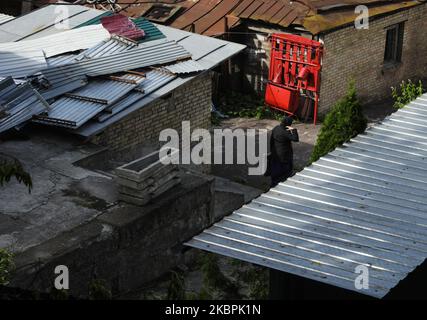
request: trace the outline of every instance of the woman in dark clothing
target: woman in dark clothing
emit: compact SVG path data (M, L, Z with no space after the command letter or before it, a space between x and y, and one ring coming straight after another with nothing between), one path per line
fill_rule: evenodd
M270 143L271 147L271 174L272 182L271 186L274 187L291 176L293 171L293 153L292 142L299 142L299 138L297 130L291 127L293 119L289 117L285 117L280 125L273 129Z

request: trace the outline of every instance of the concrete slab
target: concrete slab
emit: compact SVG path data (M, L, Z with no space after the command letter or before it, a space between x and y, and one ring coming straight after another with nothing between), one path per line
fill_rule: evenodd
M75 163L94 153L99 152L101 148L94 146L82 146L74 138L48 132L36 132L31 133L31 138L27 140L12 140L1 142L2 152L20 160L26 169L31 175L33 182L33 188L30 194L28 188L20 184L14 179L0 188L0 247L6 247L15 252L21 252L57 236L63 232L89 221L103 212L108 206L117 201L117 191L112 186L112 178L99 173L76 166Z

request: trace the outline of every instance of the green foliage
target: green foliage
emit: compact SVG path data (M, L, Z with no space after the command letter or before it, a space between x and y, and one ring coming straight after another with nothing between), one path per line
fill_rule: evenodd
M283 113L278 112L274 111L267 107L266 107L263 99L259 97L250 95L243 95L239 93L233 93L226 94L222 103L223 107L221 108L224 113L231 117L251 118L264 119L272 119L281 120L283 117Z
M332 151L339 146L365 131L367 124L367 120L363 115L361 106L357 98L354 82L351 82L349 86L347 95L336 103L330 112L326 116L313 152L310 161L313 162Z
M203 281L206 287L217 288L223 288L229 281L224 275L221 271L218 264L218 257L213 254L204 254L201 259L201 269L203 276Z
M9 281L11 273L14 269L13 254L7 250L5 249L1 249L0 247L0 285L7 285Z
M221 121L220 117L214 113L211 113L211 123L213 126L217 126L220 125Z
M172 277L168 288L167 299L168 300L186 300L185 283L184 278L179 274L178 273L173 271L172 273Z
M68 290L59 290L55 288L51 288L49 295L49 299L52 300L62 301L69 300L69 297Z
M412 82L410 79L408 82L403 81L398 88L392 86L392 96L395 102L393 106L397 109L403 108L403 107L423 94L423 90L424 91L422 82L420 80L417 84Z
M32 182L31 177L24 169L21 163L16 159L10 156L0 153L0 186L3 186L4 184L9 182L12 177L15 177L19 183L23 183L24 185L28 187L30 193L31 192L32 186Z
M240 282L248 285L249 289L249 296L248 298L256 300L264 300L268 298L269 290L269 280L268 269L261 267L256 266L240 261L237 260L231 264L236 268L233 273L238 280Z
M112 298L112 294L110 289L109 291L107 284L105 280L99 279L93 279L89 285L89 299L92 300L111 300Z

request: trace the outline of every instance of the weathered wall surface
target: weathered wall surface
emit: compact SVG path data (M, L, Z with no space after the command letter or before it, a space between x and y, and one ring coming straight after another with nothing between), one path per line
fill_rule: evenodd
M32 290L49 291L54 285L54 268L60 264L69 267L71 293L76 296L87 296L88 286L93 279L104 279L110 286L115 294L142 287L142 285L159 277L178 265L184 263L189 256L183 253L183 243L199 233L211 224L214 218L214 179L187 173L183 178L181 186L172 190L148 206L138 207L126 205L115 207L88 223L62 234L56 238L15 256L17 271L10 286Z
M346 93L347 85L350 79L354 79L359 97L364 104L378 102L390 98L391 87L396 86L403 80L411 79L415 80L427 77L427 61L426 57L427 51L427 22L425 18L427 14L427 3L397 13L378 18L371 19L368 30L357 30L352 26L329 33L324 36L325 48L325 54L323 62L321 94L320 112L324 113L340 98ZM386 28L405 21L402 58L402 62L393 66L384 66L384 56L386 41Z
M211 122L210 113L211 109L212 93L212 82L210 73L206 73L196 78L177 89L169 95L159 99L135 112L129 115L117 123L109 127L90 141L96 144L109 147L110 151L115 152L122 151L131 147L139 145L150 145L159 143L159 135L162 130L169 128L177 130L181 132L182 121L190 121L192 128L202 128L209 129Z

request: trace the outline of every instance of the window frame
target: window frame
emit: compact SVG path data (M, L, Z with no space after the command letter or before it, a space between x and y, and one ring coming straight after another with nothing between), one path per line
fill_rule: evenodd
M399 22L401 23L394 24L386 28L386 39L384 55L384 64L398 64L402 62L403 45L404 35L405 22ZM394 33L390 36L390 32Z

